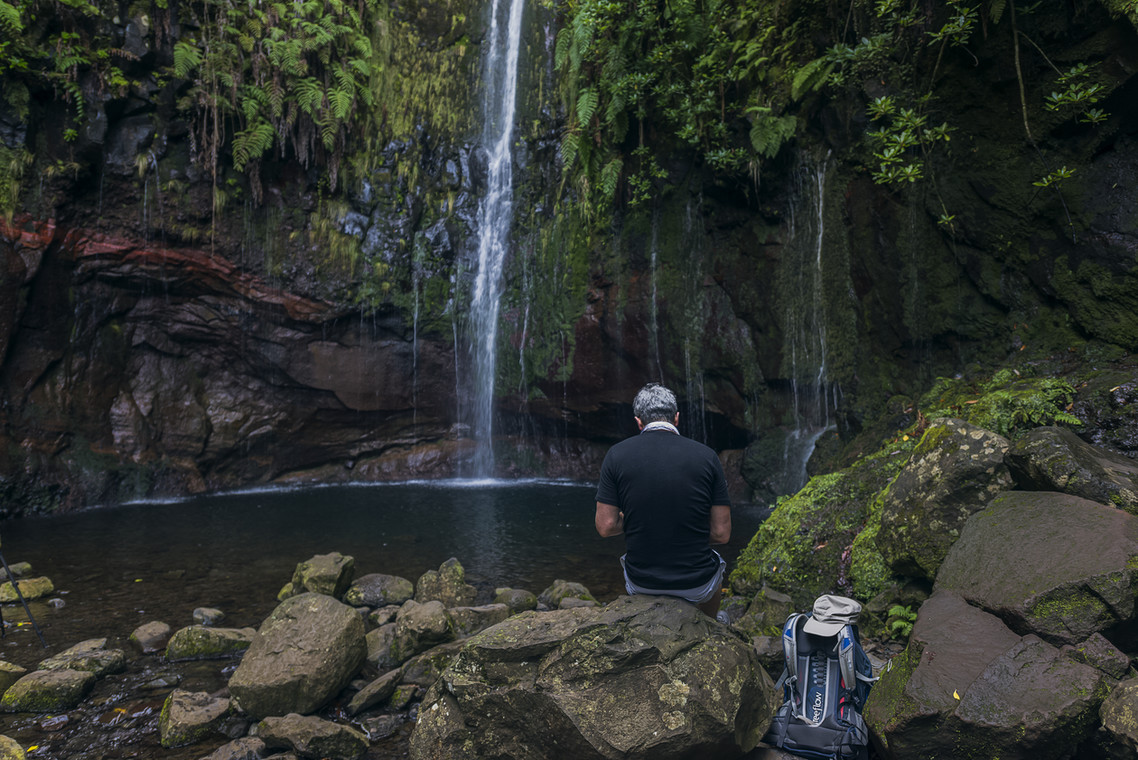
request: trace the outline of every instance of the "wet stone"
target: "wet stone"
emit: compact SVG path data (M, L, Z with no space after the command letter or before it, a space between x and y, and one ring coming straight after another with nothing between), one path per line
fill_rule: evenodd
M40 662L39 667L43 670L60 670L65 669L89 672L100 678L112 673L122 672L126 667L125 653L117 649L105 649L107 640L103 638L84 641L61 653Z
M215 627L221 624L226 618L225 614L220 610L213 608L200 607L195 609L192 614L194 624L209 627Z
M172 630L168 624L158 621L151 621L135 629L131 634L129 638L130 643L141 653L148 654L162 651L166 646L170 638Z
M0 708L10 712L54 713L68 710L79 704L90 692L96 682L96 676L90 672L65 669L36 671L24 676L9 688L0 699Z

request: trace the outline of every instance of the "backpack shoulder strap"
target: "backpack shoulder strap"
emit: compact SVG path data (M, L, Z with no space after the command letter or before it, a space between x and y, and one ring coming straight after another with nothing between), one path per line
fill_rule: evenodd
M802 613L793 613L787 619L784 626L782 639L785 665L787 673L787 680L793 684L797 679L798 675L797 648L797 635L798 621L805 615Z
M871 683L879 679L864 675L856 670L855 663L855 648L858 644L852 625L845 625L839 633L838 650L838 657L841 674L845 688L853 690L858 680Z

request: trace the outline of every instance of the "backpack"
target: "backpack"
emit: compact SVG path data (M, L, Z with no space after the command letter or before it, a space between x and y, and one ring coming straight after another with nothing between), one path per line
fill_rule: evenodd
M861 713L873 681L872 666L860 644L856 621L861 606L856 602L842 597L822 596L815 603L813 613L795 613L788 617L783 629L784 671L778 685L782 685L785 700L772 722L765 741L786 751L815 760L863 760L868 757L868 730Z

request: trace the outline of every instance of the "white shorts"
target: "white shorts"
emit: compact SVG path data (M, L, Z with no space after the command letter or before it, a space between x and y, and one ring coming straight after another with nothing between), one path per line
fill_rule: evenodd
M624 572L626 592L631 595L641 594L648 595L664 595L678 597L695 604L702 604L710 600L720 588L726 567L726 562L716 551L712 550L719 559L719 566L716 572L708 582L698 587L690 589L671 589L661 590L649 589L638 585L629 579L625 565L625 555L620 558Z

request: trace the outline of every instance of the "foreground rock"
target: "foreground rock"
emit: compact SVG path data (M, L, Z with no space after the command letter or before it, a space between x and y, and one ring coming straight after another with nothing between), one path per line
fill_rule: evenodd
M1032 632L1057 645L1080 643L1096 632L1132 628L1138 612L1135 603L1138 592L1138 518L1114 508L1069 495L1047 492L1009 492L998 497L989 508L970 518L941 568L936 587L958 592L967 602L993 613L1019 633Z
M15 588L10 580L0 585L0 603L8 604L18 602L22 596L25 601L30 601L42 598L54 592L54 585L48 577L37 577L26 579L17 579Z
M660 597L622 597L603 608L575 608L544 613L527 612L489 629L471 639L428 692L410 745L413 760L490 757L538 760L545 758L665 760L672 758L734 758L758 745L775 707L772 684L746 641L684 602Z
M883 493L880 530L875 540L883 558L896 574L934 579L941 562L969 517L986 506L997 493L1012 488L1013 480L1002 459L1010 444L1004 437L956 419L940 419L925 432L909 463Z
M1078 746L1091 735L1098 721L1098 709L1107 692L1107 680L1102 672L1064 656L1058 649L1034 635L1019 636L994 616L973 607L951 591L938 591L923 604L905 652L892 661L872 691L864 713L869 725L896 760L930 760L980 757L1007 760L1042 760L1071 757Z
M291 581L278 593L278 600L283 600L307 592L325 594L338 599L344 596L352 581L354 573L354 558L337 552L316 556L297 564Z
M270 717L263 720L256 726L256 734L269 749L281 749L292 750L305 758L319 758L323 760L353 760L360 757L367 751L369 744L367 737L357 730L312 716L290 714L283 717Z
M92 689L96 681L96 676L91 672L65 669L35 671L24 676L10 686L0 699L0 707L9 712L29 712L40 713L66 711L78 705Z
M240 709L256 719L293 713L307 714L315 711L346 686L362 664L366 654L364 624L358 612L327 595L315 593L305 593L282 602L264 622L229 682L230 693Z
M182 689L175 689L165 701L159 718L159 732L160 742L163 747L178 747L193 743L207 736L218 729L230 710L230 700L203 693L190 692Z
M1005 460L1017 484L1023 489L1061 492L1121 508L1132 514L1138 514L1138 462L1126 457L1086 443L1071 431L1063 428L1049 426L1037 428L1029 432L1008 451Z

